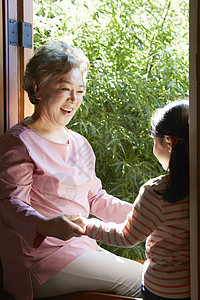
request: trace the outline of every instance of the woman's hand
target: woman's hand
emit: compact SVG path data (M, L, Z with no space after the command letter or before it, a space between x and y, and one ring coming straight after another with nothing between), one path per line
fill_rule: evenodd
M81 218L81 214L73 215L67 215L63 214L52 218L46 218L42 219L38 222L37 229L37 233L38 233L45 236L51 236L65 241L73 237L78 237L85 234L84 227L84 225Z

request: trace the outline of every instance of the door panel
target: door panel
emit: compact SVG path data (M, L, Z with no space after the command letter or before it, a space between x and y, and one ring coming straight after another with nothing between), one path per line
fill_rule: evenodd
M11 45L9 45L8 36L8 25L9 19L13 19L19 21L21 20L25 22L32 23L33 21L33 0L1 0L2 6L2 15L1 19L2 25L2 45L0 44L1 48L3 52L3 59L2 66L3 72L0 76L3 76L4 82L3 86L0 90L3 101L1 100L0 104L3 112L1 116L0 115L1 120L0 125L1 125L0 132L1 134L28 115L30 115L33 111L33 107L26 98L25 94L22 88L22 80L25 68L26 63L33 53L33 49L27 49L23 47L19 47Z
M11 127L17 123L18 121L18 116L16 112L18 111L18 56L18 47L10 45L8 45L9 52L8 55L8 84L9 94L7 106L8 108L7 117L8 115L7 124L7 129ZM9 0L8 3L8 18L11 19L17 20L17 1L15 0Z
M18 115L19 121L32 114L34 109L33 105L30 102L28 98L27 93L25 93L22 87L22 80L26 65L29 59L32 57L33 53L33 49L25 48L24 49L23 47L18 49L19 53L19 56L20 66L18 75L20 79L19 90L19 106ZM33 24L33 1L31 0L20 0L18 6L18 16L19 20L23 20L25 22ZM33 44L33 36L32 38L32 46Z

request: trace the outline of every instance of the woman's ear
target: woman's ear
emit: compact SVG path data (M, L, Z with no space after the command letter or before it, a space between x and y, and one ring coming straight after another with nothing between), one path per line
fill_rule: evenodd
M40 89L36 83L35 81L33 84L33 88L35 96L36 99L39 100L41 99Z

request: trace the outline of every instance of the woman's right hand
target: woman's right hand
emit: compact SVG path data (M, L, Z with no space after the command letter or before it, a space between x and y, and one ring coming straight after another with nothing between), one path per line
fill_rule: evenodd
M78 237L84 235L85 235L85 231L83 230L84 226L81 219L81 214L73 215L69 215L63 214L55 217L42 219L38 222L37 229L37 233L38 233L44 236L51 236L65 241L68 240L73 237Z

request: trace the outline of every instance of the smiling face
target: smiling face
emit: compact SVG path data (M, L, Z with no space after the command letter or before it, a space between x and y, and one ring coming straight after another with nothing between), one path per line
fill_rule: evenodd
M85 87L83 82L83 78L78 68L70 70L67 74L59 75L50 80L48 83L37 92L37 97L39 101L36 108L39 115L40 120L48 126L55 128L63 127L63 126L68 124L81 104L82 103L83 95L85 91Z
M162 166L164 170L168 170L169 168L169 163L171 155L172 147L172 141L167 137L164 138L154 137L154 143L153 152L154 156L158 159L159 162Z

